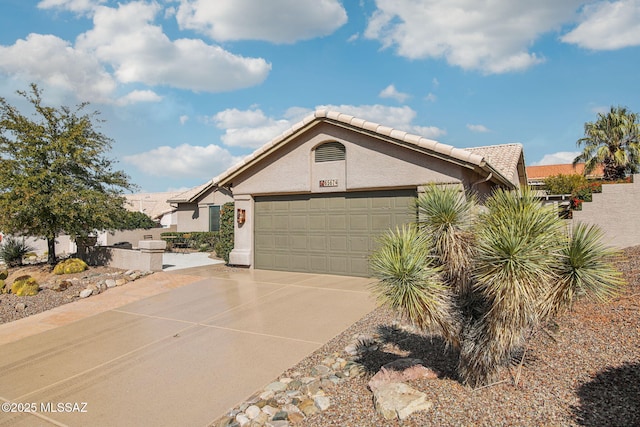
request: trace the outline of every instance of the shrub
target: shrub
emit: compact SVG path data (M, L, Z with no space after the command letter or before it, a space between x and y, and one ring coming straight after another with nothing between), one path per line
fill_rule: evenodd
M39 290L39 286L35 278L28 276L21 276L16 278L12 285L11 290L12 293L18 296L32 296L37 294Z
M575 191L580 188L588 185L588 181L583 175L577 174L560 174L548 177L544 181L545 186L548 194L574 194Z
M80 259L76 258L70 258L57 264L52 272L57 275L78 273L79 272L85 271L88 267L86 263Z
M4 270L0 270L0 280L4 280L7 279L8 275L9 274L7 269L2 269Z
M229 263L229 255L234 245L234 203L230 202L222 205L220 212L220 228L218 240L215 246L216 255L221 258L224 259L227 264Z
M0 294L3 294L8 293L9 290L6 288L6 284L4 279L0 279Z
M24 239L20 239L9 236L0 247L0 256L9 267L13 267L22 265L24 256L35 249L26 243L25 243Z

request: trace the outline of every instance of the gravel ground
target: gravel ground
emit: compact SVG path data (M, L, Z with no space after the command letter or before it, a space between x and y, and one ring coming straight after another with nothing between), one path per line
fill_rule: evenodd
M96 283L107 278L117 278L124 270L107 267L91 267L87 270L80 273L61 275L53 275L51 266L39 264L35 265L9 269L9 276L6 281L9 287L15 278L24 275L29 275L35 278L40 285L41 290L37 295L20 297L12 294L0 294L0 324L13 321L25 317L43 312L56 307L79 299L79 293L91 283ZM61 292L50 289L56 281L66 281L71 285ZM27 308L15 308L20 304L24 304Z
M440 340L419 335L405 327L399 327L395 316L386 309L378 308L283 375L287 376L296 371L307 372L328 355L338 354L345 357L344 348L359 334L379 334L384 344L366 355L361 361L367 369L368 375L341 383L327 393L333 402L329 409L306 419L299 425L316 427L335 426L511 426L515 425L592 426L640 426L640 246L624 250L619 266L627 278L628 286L619 297L607 304L580 302L572 310L559 317L550 331L537 334L530 342L522 369L515 366L504 372L499 384L475 390L462 386L456 379L455 371L457 354L445 351ZM385 420L374 411L371 391L367 387L368 380L381 366L399 357L421 357L427 366L441 374L441 379L412 381L408 384L425 393L434 405L430 412L415 413L402 422Z

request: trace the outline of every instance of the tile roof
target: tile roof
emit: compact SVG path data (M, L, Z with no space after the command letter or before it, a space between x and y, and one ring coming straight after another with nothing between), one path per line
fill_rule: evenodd
M558 164L552 165L530 166L526 168L528 180L542 180L545 178L561 174L583 174L584 170L584 163L579 163L575 165L569 164ZM597 167L588 177L603 177L603 171L602 167Z
M212 185L214 185L214 181L208 181L208 182L185 191L180 193L176 193L166 201L169 203L186 202L193 202L201 193L207 189Z
M313 126L321 121L329 121L354 127L365 132L370 132L380 136L393 138L401 142L415 146L451 161L456 161L472 165L492 173L495 178L503 182L518 185L518 180L513 178L513 172L517 167L518 159L514 158L515 146L518 146L521 154L523 148L518 144L508 144L513 147L502 149L497 147L484 152L461 149L420 136L409 133L334 111L322 110L317 110L300 121L280 135L273 139L229 169L213 179L213 182L222 185L226 184L235 174L241 172L246 167L288 141L288 138L304 128ZM499 161L500 166L495 165L488 160L489 151L495 157L495 161ZM509 165L509 161L515 160L515 164Z
M508 144L487 146L468 148L466 150L483 157L509 180L517 184L519 183L519 178L517 175L517 166L523 154L523 146L517 143Z

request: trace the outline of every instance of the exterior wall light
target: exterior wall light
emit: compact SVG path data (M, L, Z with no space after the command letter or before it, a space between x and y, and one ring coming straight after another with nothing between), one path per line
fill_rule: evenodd
M237 211L237 221L238 225L241 225L245 223L246 219L246 211L247 210L238 208Z

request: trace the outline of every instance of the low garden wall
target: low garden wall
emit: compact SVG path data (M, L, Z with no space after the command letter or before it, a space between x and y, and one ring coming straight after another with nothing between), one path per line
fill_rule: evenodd
M87 264L95 266L106 266L128 270L151 271L162 271L163 261L163 254L166 248L166 242L159 240L143 240L138 242L138 250L128 249L106 246L96 246L79 248L77 256L85 261Z

